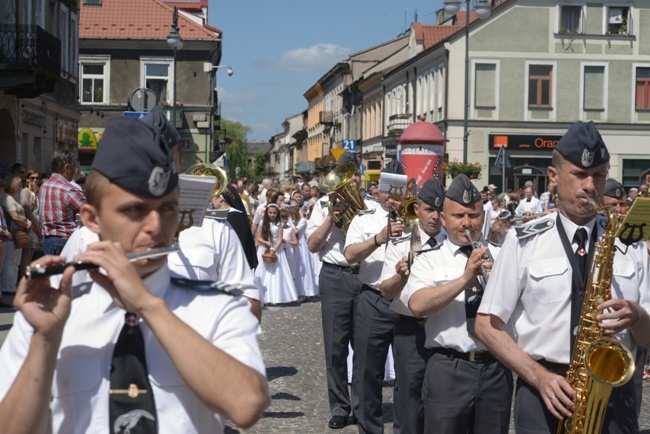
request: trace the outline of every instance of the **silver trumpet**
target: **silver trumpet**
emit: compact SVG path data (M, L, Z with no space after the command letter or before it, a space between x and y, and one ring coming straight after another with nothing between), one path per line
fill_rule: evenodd
M484 247L489 245L486 240L482 238L475 240L472 238L470 229L467 229L464 231L467 237L471 244L473 250L479 248ZM495 263L488 246L488 248L486 252L483 257L483 260L491 263L491 264ZM489 274L484 265L481 265L481 273L484 280L484 284L488 284L487 283L489 277Z
M45 266L41 265L29 266L26 268L25 277L28 280L62 274L66 268L71 266L74 267L75 271L90 270L101 268L98 265L90 263L86 263L79 261L64 262L66 263ZM158 248L139 253L130 253L126 255L130 262L134 262L143 259L151 259L167 255L181 250L178 244L170 247Z

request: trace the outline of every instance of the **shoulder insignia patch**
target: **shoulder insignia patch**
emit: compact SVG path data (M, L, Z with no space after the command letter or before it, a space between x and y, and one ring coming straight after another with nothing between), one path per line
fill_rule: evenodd
M210 219L223 221L227 220L228 212L230 211L226 210L208 210L207 212L206 210L205 218L209 218Z
M182 278L172 277L171 282L175 285L189 290L193 290L203 292L220 292L234 296L238 296L242 294L242 291L232 285L218 281L211 281L193 280Z
M361 216L365 215L369 215L375 213L376 209L374 208L370 208L372 209L360 210L357 213L357 215Z
M598 215L597 219L597 223L599 224L602 229L606 229L607 225L607 218L601 215Z
M398 237L392 237L390 240L391 244L396 245L401 243L405 241L407 241L411 239L411 233Z
M555 226L555 220L548 218L550 219L535 220L529 223L519 226L515 227L516 235L518 239L525 239L547 231Z
M87 281L89 282L84 282L80 284L74 285L71 289L72 299L74 299L84 295L88 294L93 284L93 281Z

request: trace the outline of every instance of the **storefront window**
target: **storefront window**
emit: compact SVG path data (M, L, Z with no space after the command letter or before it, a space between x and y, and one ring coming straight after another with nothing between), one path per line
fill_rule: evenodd
M639 179L650 169L650 160L636 159L625 159L623 162L623 176L622 183L627 190L631 187L638 187L642 183L646 183L645 175L643 179Z

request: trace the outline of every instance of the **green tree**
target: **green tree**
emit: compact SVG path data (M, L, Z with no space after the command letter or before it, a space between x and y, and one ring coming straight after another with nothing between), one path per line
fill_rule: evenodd
M266 161L267 154L261 151L257 151L253 157L253 166L251 176L251 178L257 182L261 182L264 176Z
M252 129L246 125L236 121L228 120L222 120L221 129L225 131L225 135L231 142L225 146L226 157L229 161L228 175L230 179L236 179L237 175L236 168L239 167L239 176L250 176L251 169L248 163L249 151L247 143L247 136Z

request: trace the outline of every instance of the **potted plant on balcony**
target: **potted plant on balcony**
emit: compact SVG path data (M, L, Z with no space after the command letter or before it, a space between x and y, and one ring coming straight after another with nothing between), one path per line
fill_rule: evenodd
M446 175L448 175L452 178L455 178L458 174L463 173L467 175L471 179L480 179L481 175L482 167L478 162L472 163L465 163L459 162L456 158L450 162L443 163L442 165L441 172Z

